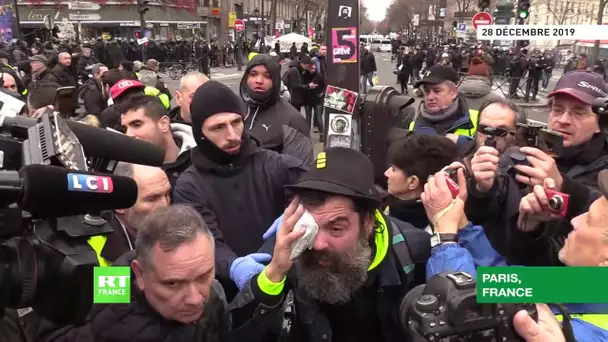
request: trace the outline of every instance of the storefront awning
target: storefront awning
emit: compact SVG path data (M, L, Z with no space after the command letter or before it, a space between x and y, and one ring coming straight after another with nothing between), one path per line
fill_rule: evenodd
M25 26L42 26L45 15L50 15L57 22L61 22L64 18L74 24L78 23L77 19L81 19L80 23L84 26L107 26L109 25L140 26L139 15L135 6L106 5L101 7L99 11L70 11L67 6L61 6L59 10L54 6L19 6L20 25ZM154 6L149 6L149 10L146 14L146 22L152 24L205 24L206 22L198 15L186 9L181 8Z

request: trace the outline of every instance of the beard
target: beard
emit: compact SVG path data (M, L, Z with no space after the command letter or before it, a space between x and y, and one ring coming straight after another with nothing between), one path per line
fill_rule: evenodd
M361 236L353 250L342 255L329 251L307 250L296 260L296 272L298 279L298 286L302 289L312 298L317 300L322 303L332 304L330 305L347 303L355 292L364 285L368 278L367 274L371 259L372 249L367 239ZM321 266L318 260L328 260L331 264L328 266Z

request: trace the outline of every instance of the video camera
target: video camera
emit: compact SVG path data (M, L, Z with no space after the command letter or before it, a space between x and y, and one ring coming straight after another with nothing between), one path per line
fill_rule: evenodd
M51 110L45 111L38 120L17 115L21 110L5 113L3 105L0 110L0 211L3 218L0 222L0 317L4 308L20 309L30 307L38 314L58 324L67 324L81 322L90 310L93 298L93 270L98 264L97 254L88 244L89 237L112 233L113 229L101 216L101 211L131 207L137 198L137 185L131 178L106 175L115 168L117 161L157 166L162 164L164 152L156 146L112 132L62 118L60 114ZM0 93L0 103L6 103Z
M523 341L515 331L513 327L513 318L517 312L523 309L527 310L532 318L537 319L536 308L534 304L478 304L476 298L476 280L468 274L463 272L444 272L431 277L425 285L420 285L410 291L404 298L400 306L399 316L402 327L410 332L413 342L424 341L446 342L457 341L461 342L470 341L499 341L504 342Z

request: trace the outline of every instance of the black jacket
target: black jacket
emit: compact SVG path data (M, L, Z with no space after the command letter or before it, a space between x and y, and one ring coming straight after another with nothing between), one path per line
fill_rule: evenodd
M240 93L248 108L248 113L245 119L245 126L248 131L262 142L262 147L284 154L288 154L299 159L306 165L311 166L314 160L312 142L310 138L310 131L305 119L294 107L281 101L280 94L281 79L280 72L280 66L268 55L256 55L249 64L241 82ZM258 65L264 65L271 75L273 83L269 100L264 103L257 102L248 95L246 89L249 70ZM295 73L296 68L292 67L288 71L294 70Z
M584 151L573 151L569 153L588 161L557 159L556 161L564 180L561 191L570 195L568 211L566 218L551 221L531 233L524 233L518 230L516 226L521 198L530 190L522 190L517 182L507 171L512 164L509 150L501 156L499 174L492 189L487 193L481 193L477 191L474 182L469 182L469 195L465 209L468 218L476 224L483 225L487 236L495 250L505 257L510 264L537 266L547 266L562 265L557 258L557 253L561 248L566 237L572 230L569 220L587 210L590 203L599 196L597 190L597 176L600 171L608 167L608 137L600 133L595 136L589 143L581 147Z
M399 324L399 308L404 297L413 287L425 283L426 263L430 255L430 235L424 231L404 222L382 215L388 230L389 237L401 234L414 266L412 271L406 274L402 263L397 255L396 245L389 245L386 255L378 266L369 272L368 282L354 295L354 299L346 305L360 318L365 317L363 321L369 320L382 335L374 337L373 342L397 342L408 341L407 331ZM282 294L277 296L268 296L259 289L256 277L240 292L235 300L230 303L229 310L233 319L233 328L235 333L250 336L249 341L257 341L282 323L282 315L279 314L288 291L293 290L295 318L291 321L290 333L280 341L295 342L343 342L332 335L334 328L328 319L327 310L332 310L336 307L318 303L313 300L297 286L298 280L293 267L287 278ZM365 298L361 301L361 292Z
M131 276L131 304L117 304L95 305L84 324L79 326L67 326L44 341L49 342L173 342L193 341L198 342L219 342L230 341L229 331L230 325L226 310L226 300L221 286L215 280L212 286L210 298L205 307L203 317L193 324L184 324L164 319L147 301L142 293L137 287L135 275L132 271ZM126 254L117 260L116 265L130 265L135 256L135 251Z
M174 202L190 204L201 214L215 238L216 266L216 274L229 279L229 269L234 259L257 251L263 243L262 235L283 212L288 203L288 198L283 187L294 182L300 174L306 170L302 162L292 157L260 148L260 143L252 138L243 138L241 157L230 165L220 165L208 159L196 147L192 151L192 165L178 179L174 191Z
M297 105L304 105L306 98L306 93L308 89L308 84L305 84L302 78L302 74L306 71L301 67L299 63L294 63L295 65L289 67L286 73L283 77L285 86L289 89L291 98L291 103ZM276 84L273 76L273 85Z
M377 70L376 62L374 54L370 52L364 52L362 56L361 57L361 73L364 74L368 74L374 72L378 71Z
M93 78L91 78L86 81L82 87L80 91L80 96L83 100L86 114L100 115L104 110L108 107L106 98L104 99L100 82Z

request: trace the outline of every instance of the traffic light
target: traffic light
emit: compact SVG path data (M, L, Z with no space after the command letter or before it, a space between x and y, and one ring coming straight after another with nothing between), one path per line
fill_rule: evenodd
M518 18L524 20L522 19L527 19L529 15L530 1L531 0L519 0L518 7Z
M490 1L488 0L478 0L478 6L481 11L484 11L490 7Z
M147 7L150 1L146 0L138 0L137 5L139 14L142 16L146 14L145 13L149 11L149 8Z
M457 31L458 23L458 21L453 21L452 26L453 26L453 30L456 31Z
M137 39L141 38L140 33L139 31L135 31L135 38Z

